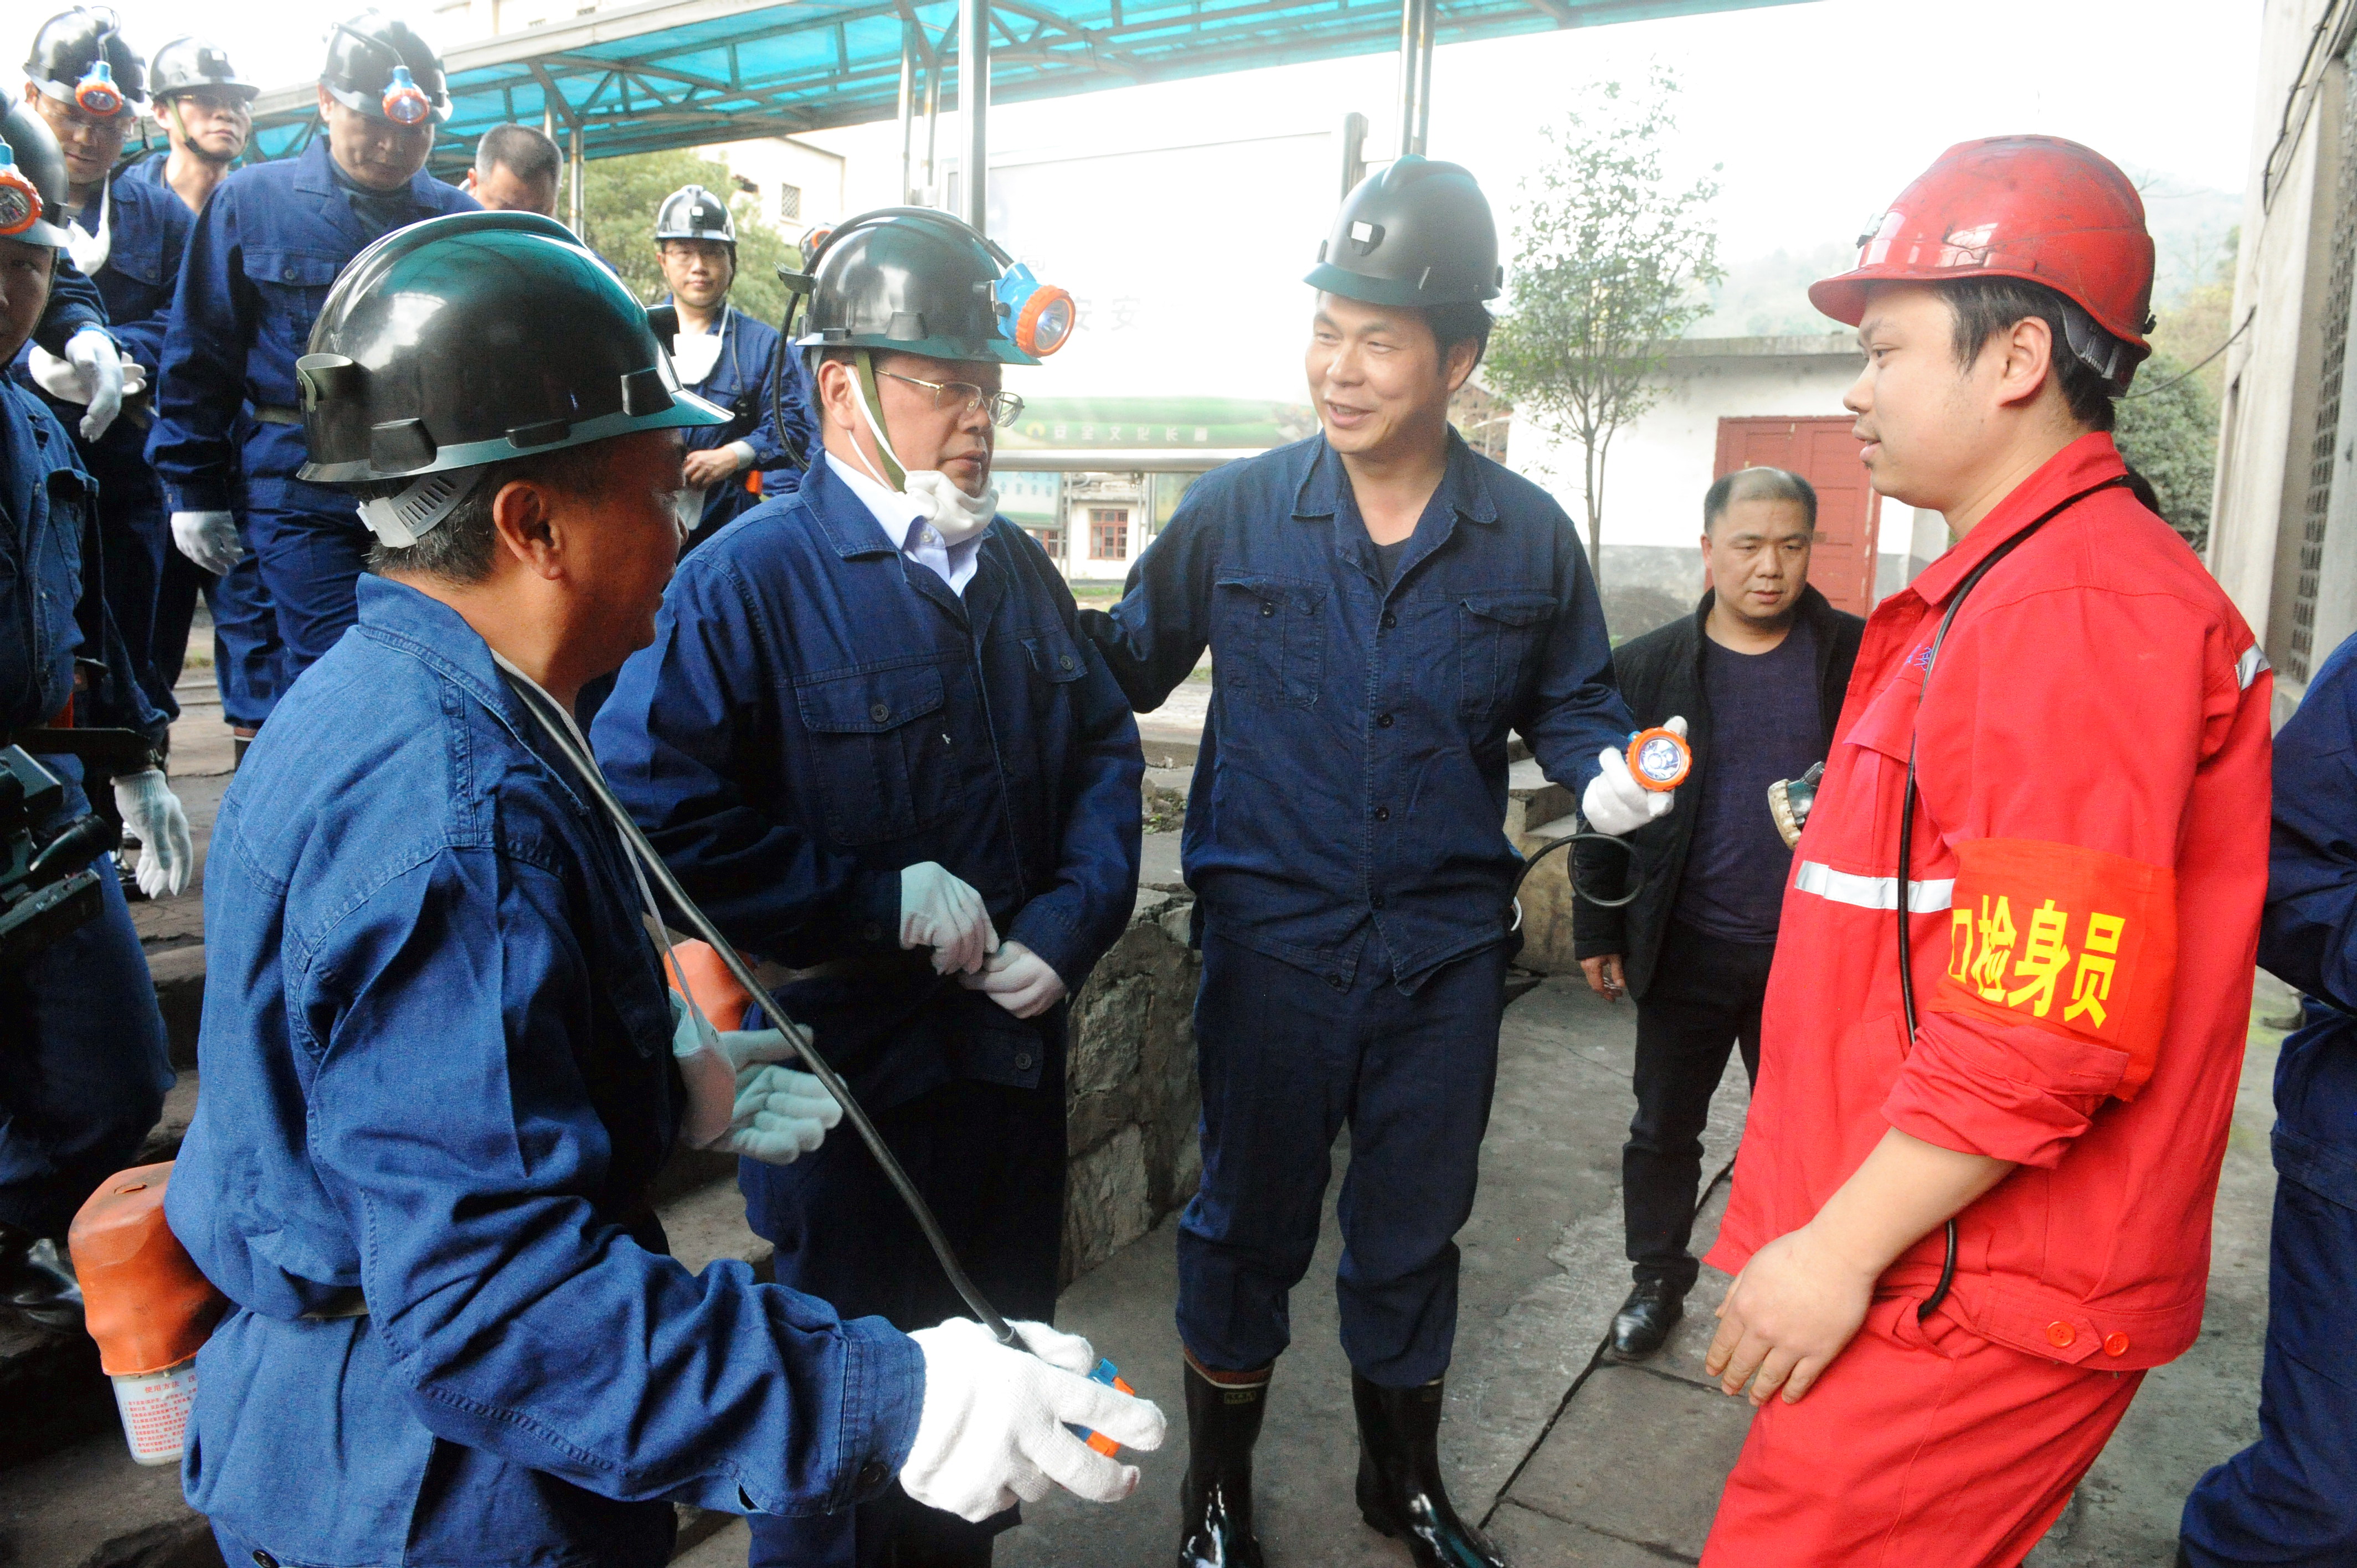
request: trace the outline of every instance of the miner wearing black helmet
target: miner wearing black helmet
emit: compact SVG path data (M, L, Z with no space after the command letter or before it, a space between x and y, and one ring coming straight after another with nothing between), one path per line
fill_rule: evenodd
M814 454L816 445L799 375L776 361L785 352L778 329L734 307L728 297L737 276L737 243L735 220L723 196L693 183L671 193L658 209L652 233L669 295L649 312L683 383L732 413L728 424L690 435L686 478L697 495L697 521L688 547L695 548L771 490L790 490L799 479L800 463ZM785 371L772 415L773 369Z
M890 1482L942 1505L985 1511L1011 1488L1043 1493L1049 1477L1105 1501L1134 1487L1136 1470L1090 1451L1061 1424L1074 1421L1151 1448L1163 1423L1150 1406L1085 1380L1086 1341L1028 1326L1036 1356L1003 1347L971 1320L916 1337L718 1262L695 1273L669 1256L649 1187L681 1144L789 1163L830 1145L838 1108L775 1029L740 1030L668 997L645 881L580 772L579 692L650 640L681 537L682 435L726 416L680 386L636 299L572 234L539 215L468 212L394 232L354 258L325 304L298 370L309 456L302 477L356 501L374 541L354 628L285 697L221 801L206 938L217 963L199 1051L207 1090L169 1184L170 1228L231 1305L199 1355L184 1484L231 1563L658 1567L672 1555L675 1501L734 1513L844 1516Z
M272 606L283 647L280 674L289 683L350 627L369 538L344 496L300 477L307 456L294 363L340 268L377 237L435 215L475 209L473 199L424 172L437 127L451 113L439 58L406 23L368 10L333 26L317 92L323 130L299 156L247 165L223 178L196 220L165 340L150 454L162 482L175 541L200 567L229 572L250 545Z
M106 790L58 730L113 730L131 752L160 745L167 723L141 692L104 603L95 486L65 427L48 402L10 379L0 379L0 1318L21 1318L51 1332L80 1337L82 1302L62 1240L77 1208L107 1176L131 1159L156 1122L172 1080L162 1019L104 835L83 841L66 832ZM69 242L67 161L41 119L28 107L9 104L0 115L0 361L15 356L46 310L50 277ZM121 761L110 793L144 840L140 875L153 893L181 891L195 862L187 819L159 768ZM61 876L34 877L27 863L37 846L64 859ZM42 899L63 895L53 922L33 914Z
M182 257L197 215L244 151L252 132L251 104L258 90L242 76L220 45L185 34L160 45L148 63L147 79L155 115L165 130L169 152L145 158L118 177L118 189L138 198L160 241L154 265L135 268L155 295L145 330L135 334L134 349L151 368L158 361ZM231 530L219 532L218 543L235 553L226 572L199 562L217 561L209 540L192 533L167 553L156 615L155 661L157 677L167 688L178 682L197 598L202 594L212 623L214 678L235 746L243 746L266 715L281 682L281 645L274 615L253 550ZM150 473L145 494L161 520L164 504L160 486Z
M1320 434L1205 476L1134 567L1118 607L1083 618L1138 711L1151 711L1212 651L1214 685L1182 853L1200 925L1204 965L1195 1019L1202 1090L1203 1184L1181 1218L1178 1317L1191 1437L1179 1563L1256 1567L1250 1462L1275 1362L1287 1344L1286 1296L1311 1262L1333 1142L1347 1122L1352 1153L1338 1210L1346 1246L1337 1287L1362 1453L1356 1500L1371 1526L1404 1539L1420 1568L1499 1563L1497 1552L1453 1509L1439 1477L1435 1443L1456 1319L1457 1232L1470 1214L1494 1075L1519 858L1504 834L1509 731L1522 736L1550 779L1581 795L1591 825L1621 833L1664 811L1669 798L1638 788L1618 754L1632 725L1613 685L1604 621L1575 528L1546 493L1469 448L1448 424L1448 403L1482 356L1501 278L1489 204L1464 168L1408 155L1351 191L1307 281L1316 292L1305 364Z
M892 208L845 221L817 251L799 349L810 359L824 446L795 496L758 505L682 561L649 647L626 664L591 733L612 784L684 885L743 950L790 969L778 998L810 1026L907 1165L983 1292L1012 1315L1046 1318L1055 1305L1064 1194L1066 1000L1127 925L1137 883L1141 757L1134 721L1103 661L1077 634L1073 600L1057 568L1029 534L997 514L990 478L995 433L1020 410L1001 374L1059 347L1071 326L1071 305L971 228L939 211ZM751 1227L775 1242L779 1281L915 1332L960 1313L958 1299L866 1151L837 1141L791 1168L744 1167ZM961 1519L898 1490L852 1511L754 1520L752 1563L810 1568L985 1565L1014 1511Z

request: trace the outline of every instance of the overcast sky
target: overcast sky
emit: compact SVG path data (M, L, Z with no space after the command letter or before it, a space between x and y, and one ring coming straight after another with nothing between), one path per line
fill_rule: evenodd
M1430 154L1469 164L1494 197L1507 202L1538 155L1534 129L1557 118L1567 83L1599 76L1638 77L1656 59L1678 70L1686 89L1678 157L1693 170L1721 164L1719 218L1727 259L1847 240L1943 146L1970 136L2035 129L2083 140L2125 164L2214 191L2239 192L2246 182L2262 0L1813 0L1742 12L1543 34L1441 48L1436 58ZM1369 115L1379 152L1392 146L1395 56L1378 55L999 108L995 136L1009 151L1117 144L1141 147L1330 126L1351 109ZM272 87L315 75L327 26L346 5L280 2L210 7L207 22L248 75ZM145 50L188 26L188 7L176 0L115 0L135 45ZM386 0L429 34L434 26L427 5Z

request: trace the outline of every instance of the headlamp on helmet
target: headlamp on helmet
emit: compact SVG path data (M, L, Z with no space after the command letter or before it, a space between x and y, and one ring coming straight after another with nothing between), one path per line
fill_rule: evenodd
M1005 320L1006 333L1021 351L1043 359L1056 352L1068 342L1077 323L1077 309L1071 295L1062 287L1041 284L1025 264L1013 263L996 282L995 289L998 308Z
M394 66L382 99L382 108L386 118L404 126L414 126L424 122L432 112L431 101L416 83L407 66Z
M93 117L107 118L119 113L125 105L124 96L114 80L110 63L102 58L94 60L73 90L74 102L82 112Z
M4 143L0 143L0 237L12 237L25 232L40 220L44 208L41 194L32 180L16 166L13 151Z

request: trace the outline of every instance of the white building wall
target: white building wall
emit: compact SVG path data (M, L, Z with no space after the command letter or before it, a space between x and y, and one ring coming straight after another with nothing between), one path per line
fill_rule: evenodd
M2314 427L2322 294L2326 284L2340 102L2338 87L2318 94L2287 157L2280 154L2272 202L2266 199L2266 169L2313 32L2329 0L2268 0L2263 18L2264 38L2249 180L2235 289L2234 323L2248 325L2226 351L2224 403L2210 567L2279 664L2283 647L2278 589L2300 533ZM2280 699L2297 700L2285 673L2279 671L2276 689Z
M1692 546L1700 532L1700 502L1712 478L1721 418L1839 416L1843 393L1857 375L1858 361L1854 341L1845 333L1824 339L1736 339L1736 343L1810 344L1808 352L1681 355L1669 360L1665 394L1651 411L1615 435L1609 452L1604 486L1603 538L1606 546ZM1509 437L1509 467L1547 489L1585 532L1581 449L1577 442L1557 442L1518 410ZM1884 550L1904 549L1904 539L1881 541Z

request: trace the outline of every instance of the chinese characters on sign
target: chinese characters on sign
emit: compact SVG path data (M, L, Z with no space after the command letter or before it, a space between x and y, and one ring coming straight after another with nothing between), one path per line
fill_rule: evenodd
M1954 984L1985 1002L2047 1018L2055 1005L2063 974L2072 972L2061 1019L2096 1033L2104 1029L2126 922L2123 916L2092 911L2078 927L2079 948L2070 946L2075 916L2049 897L2029 912L2026 934L2017 926L2010 895L1982 895L1976 908L1958 907L1951 915L1951 950L1947 975Z

